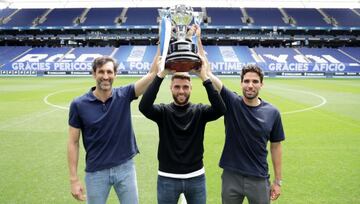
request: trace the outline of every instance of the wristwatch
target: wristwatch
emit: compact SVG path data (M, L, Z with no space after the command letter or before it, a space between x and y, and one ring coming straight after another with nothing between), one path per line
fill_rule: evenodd
M276 179L272 182L275 184L281 187L282 185L282 180L280 179Z

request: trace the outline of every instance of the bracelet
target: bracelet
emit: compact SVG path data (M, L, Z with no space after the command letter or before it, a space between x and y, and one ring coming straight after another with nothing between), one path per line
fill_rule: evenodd
M275 179L273 182L274 184L280 186L281 188L282 184L282 180L280 179Z

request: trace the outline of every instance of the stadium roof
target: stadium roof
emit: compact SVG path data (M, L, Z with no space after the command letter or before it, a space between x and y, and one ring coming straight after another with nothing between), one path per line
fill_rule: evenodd
M183 4L195 7L264 7L268 8L272 7L279 8L360 8L360 0L120 0L50 0L0 0L0 9L3 8L82 8L87 7L91 8L100 7L168 7L177 4Z

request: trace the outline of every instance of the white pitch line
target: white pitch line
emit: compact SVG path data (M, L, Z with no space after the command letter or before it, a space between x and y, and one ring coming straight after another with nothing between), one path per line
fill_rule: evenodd
M278 88L281 89L289 91L295 91L311 95L317 97L321 99L321 103L320 103L317 105L302 109L291 111L282 112L281 114L285 115L286 114L291 114L296 113L303 112L315 109L320 107L326 104L327 103L327 99L324 97L320 95L316 94L315 93L301 90L290 89L282 88Z
M74 89L70 90L63 90L54 92L49 94L43 98L43 102L48 105L59 109L68 110L69 108L70 107L66 107L53 104L48 101L48 98L51 96L64 92L66 92L74 90Z
M48 105L58 109L67 110L69 110L69 106L62 106L54 104L48 101L48 98L52 96L60 93L72 91L77 89L68 89L66 90L62 90L51 93L47 95L43 98L43 102ZM135 118L144 118L144 116L142 115L136 114L132 114L132 117Z

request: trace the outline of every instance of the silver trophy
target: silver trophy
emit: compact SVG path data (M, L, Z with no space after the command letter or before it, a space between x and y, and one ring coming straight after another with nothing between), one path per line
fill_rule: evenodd
M198 69L201 65L201 61L200 57L196 54L197 48L195 44L191 40L187 38L188 27L194 18L195 24L200 24L203 16L203 12L194 12L192 8L188 6L182 5L177 5L173 8L165 9L159 9L160 18L167 14L171 20L171 24L175 31L172 34L172 38L175 38L175 41L170 44L165 63L165 68L179 72L187 72L193 69Z

